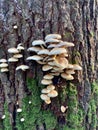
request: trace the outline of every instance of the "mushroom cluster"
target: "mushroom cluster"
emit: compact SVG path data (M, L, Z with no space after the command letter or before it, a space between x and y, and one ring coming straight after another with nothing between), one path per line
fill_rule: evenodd
M50 34L45 37L45 41L41 40L34 40L32 43L32 47L28 48L28 51L33 52L35 52L35 54L31 56L28 57L27 60L33 60L42 65L42 70L44 73L43 80L42 78L41 84L46 85L46 89L45 87L41 92L42 94L40 95L41 99L45 101L48 104L52 103L51 102L50 98L53 98L57 96L58 94L58 93L55 89L55 87L53 83L53 78L56 76L60 76L65 79L68 80L72 80L74 79L73 74L75 74L75 70L82 70L82 69L79 65L75 64L70 64L68 60L68 47L73 47L74 45L74 44L70 42L66 42L61 40L61 35L57 34Z
M10 53L13 55L12 57L8 59L8 62L18 62L20 58L21 59L23 57L22 50L23 52L24 48L21 43L17 45L17 48L13 47L14 48L9 48L8 51ZM30 68L28 67L30 66L24 65L19 65L21 66L17 66L16 69L16 70L20 70L20 69L24 71Z
M5 59L0 59L0 64L1 72L8 72L9 71L8 68L7 60Z

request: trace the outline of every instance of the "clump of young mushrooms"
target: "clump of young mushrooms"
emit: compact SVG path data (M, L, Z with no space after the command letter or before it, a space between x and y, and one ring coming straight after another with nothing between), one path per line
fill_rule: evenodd
M81 66L80 66L76 64L70 64L68 60L68 49L66 48L73 47L74 47L74 44L70 42L62 41L61 39L61 35L57 34L50 34L45 37L45 41L41 40L34 40L32 43L32 47L28 48L28 51L31 52L35 52L35 55L30 56L26 59L28 60L32 60L37 62L37 63L42 65L42 71L46 73L45 74L42 79L41 84L46 85L46 88L42 89L41 93L43 93L40 96L42 100L44 100L46 104L50 104L51 102L51 98L58 96L58 92L55 90L55 86L53 84L53 79L56 75L57 76L61 75L62 78L68 80L72 80L74 79L73 74L75 74L75 70L82 70Z

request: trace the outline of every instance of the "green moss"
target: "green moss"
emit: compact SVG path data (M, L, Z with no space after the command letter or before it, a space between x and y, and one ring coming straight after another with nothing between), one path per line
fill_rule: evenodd
M5 101L4 108L5 119L3 119L4 130L12 130L12 126L10 120L10 114L8 110L8 106L6 102Z
M57 123L57 121L53 114L51 114L53 113L49 111L45 111L41 109L42 100L40 98L40 89L44 86L37 86L37 84L36 80L32 79L34 80L28 79L27 81L28 89L33 93L29 96L28 97L27 94L23 100L23 104L22 111L21 113L17 113L17 117L16 128L18 128L18 130L36 130L36 126L39 126L45 124L47 129L47 130L49 129L50 130L54 129ZM20 119L23 118L26 120L23 122L21 122ZM29 101L31 101L31 104L29 104Z

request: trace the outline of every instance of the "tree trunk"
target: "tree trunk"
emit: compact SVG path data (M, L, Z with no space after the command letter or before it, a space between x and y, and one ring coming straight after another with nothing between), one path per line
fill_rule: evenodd
M64 130L98 130L98 85L97 81L98 75L98 0L0 0L0 59L5 58L7 59L12 56L6 51L11 47L16 47L21 42L25 48L25 51L23 52L24 58L17 63L9 63L9 73L0 73L0 130ZM75 48L69 49L70 55L69 57L70 63L75 63L79 64L83 68L81 72L76 72L74 80L69 82L61 81L63 82L59 84L60 88L58 88L59 94L57 98L53 99L51 104L47 105L41 101L40 97L41 89L44 87L40 83L43 73L40 66L35 62L27 63L26 59L28 55L27 48L31 46L32 41L38 39L44 39L46 35L52 33L57 33L62 35L62 40L72 42L75 44ZM20 71L19 72L14 69L21 64L29 64L30 70L26 72ZM69 106L66 112L62 114L60 111L60 105ZM17 113L17 108L21 108L23 112ZM22 123L21 118L25 118ZM14 29L15 24L18 28ZM4 119L1 118L5 115Z

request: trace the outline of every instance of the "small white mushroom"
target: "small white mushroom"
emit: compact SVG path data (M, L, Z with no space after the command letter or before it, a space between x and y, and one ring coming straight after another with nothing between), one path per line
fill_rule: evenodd
M18 113L22 112L22 110L23 109L19 108L17 110Z
M67 50L64 48L53 48L49 53L49 55L55 55L65 53L67 53Z
M1 68L0 72L1 71L2 72L8 72L9 71L8 68Z
M14 25L13 28L16 29L19 27L16 25Z
M64 107L66 106L61 106L61 112L64 113L68 108L68 106Z
M41 90L42 93L46 93L46 94L50 92L50 90L46 88L45 88Z
M34 40L32 43L33 46L40 45L45 45L45 42L42 40Z
M70 74L63 73L62 72L61 77L67 80L73 80L75 78Z
M51 70L53 67L49 65L43 65L42 70L45 71Z
M69 70L64 71L68 74L75 74L75 71L70 69L71 70Z
M52 84L52 80L48 80L44 79L42 81L41 79L41 84L46 85Z
M48 39L44 42L47 43L57 43L61 42L61 40L53 39Z
M18 58L22 58L24 56L21 54L16 54L12 56L17 59Z
M57 97L58 96L58 92L55 90L51 90L47 95L52 98Z
M8 51L10 53L18 53L20 52L16 49L18 48L9 48Z
M51 102L50 98L49 100L45 100L46 105L47 104L50 104Z
M42 56L34 55L29 57L28 56L27 60L36 60L34 61L42 60L44 58Z
M8 61L5 59L0 59L0 63L4 63Z
M25 71L30 68L28 67L30 66L25 65L21 65L17 67L16 66L16 70L21 70Z
M45 49L40 50L37 54L39 55L46 54L44 55L49 55L49 50Z
M58 47L63 47L61 46L68 47L73 47L75 45L73 43L69 42L62 42L58 44Z
M49 90L54 90L55 88L55 86L51 84L52 85L48 85L47 88Z
M46 94L42 94L41 93L40 98L45 101L46 100L50 100L50 96L49 98Z
M8 67L8 64L6 63L1 63L0 66L0 68L4 68Z
M23 46L17 46L17 50L21 51L25 49L24 48Z
M35 52L39 52L41 49L41 47L38 47L34 46L36 47L31 47L26 50L28 51Z
M61 35L59 34L48 34L45 38L45 40L53 38L51 39L61 39Z
M8 59L8 62L17 62L19 60L13 57L12 57Z
M1 119L5 119L6 116L4 114L1 118Z
M76 64L73 64L73 69L76 70L82 70L82 67Z
M23 122L26 120L23 118L21 118L20 121Z
M46 79L53 79L54 77L54 76L50 74L46 74L46 76L45 74L43 78Z

